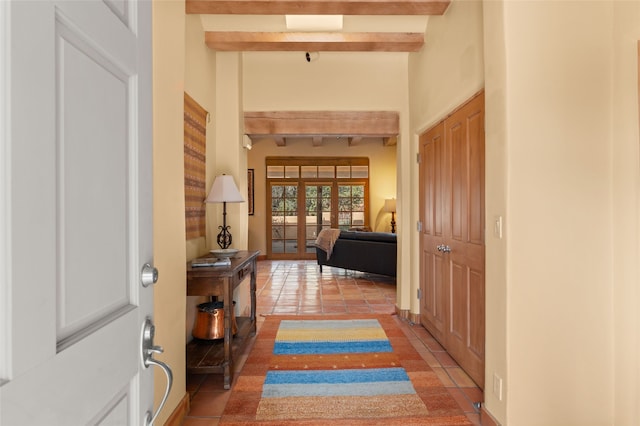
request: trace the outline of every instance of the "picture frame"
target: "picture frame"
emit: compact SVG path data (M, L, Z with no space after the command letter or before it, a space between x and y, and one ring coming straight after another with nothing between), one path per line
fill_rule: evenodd
M247 170L248 193L247 191L248 197L248 215L254 215L254 169L251 168Z

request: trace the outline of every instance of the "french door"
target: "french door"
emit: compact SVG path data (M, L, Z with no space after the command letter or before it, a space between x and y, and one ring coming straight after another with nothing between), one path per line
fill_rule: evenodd
M336 182L311 179L292 182L274 180L269 182L270 227L269 258L303 259L315 259L315 240L322 229L329 228L349 229L353 227L366 225L366 202L367 186L366 182L353 180Z

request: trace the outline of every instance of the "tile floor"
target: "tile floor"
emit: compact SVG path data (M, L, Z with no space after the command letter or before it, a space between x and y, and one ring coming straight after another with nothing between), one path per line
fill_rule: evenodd
M266 314L285 314L296 315L313 314L394 313L396 289L395 279L334 268L324 267L322 275L315 261L259 261L257 272L257 322L258 332ZM421 326L396 317L399 325L417 350L433 369L473 424L480 425L480 416L473 404L484 399L482 392L430 334ZM222 375L187 375L187 390L191 396L191 409L182 426L217 426L231 391L222 389ZM251 345L247 345L246 352L235 356L235 368L239 372L247 357Z

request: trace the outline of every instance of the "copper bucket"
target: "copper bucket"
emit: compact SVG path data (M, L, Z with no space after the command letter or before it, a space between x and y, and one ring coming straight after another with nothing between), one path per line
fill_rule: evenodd
M198 310L196 320L192 332L193 337L198 339L209 340L220 339L224 337L224 303L220 301L202 303L197 306ZM231 311L232 331L232 335L237 334L237 325L236 323L234 310L232 307Z

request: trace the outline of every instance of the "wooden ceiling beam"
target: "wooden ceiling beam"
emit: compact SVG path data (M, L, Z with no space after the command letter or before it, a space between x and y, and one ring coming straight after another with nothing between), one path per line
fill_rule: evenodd
M451 0L317 0L186 0L185 9L187 14L245 14L249 15L312 14L375 15L442 15L448 8Z
M363 137L361 136L358 136L354 137L349 137L348 140L348 144L349 146L353 146L357 145L362 141Z
M272 137L277 136L283 139L287 137L321 136L328 137L370 137L395 138L399 133L399 113L391 111L273 111L269 112L244 112L244 132L251 137Z
M383 141L383 146L393 146L397 145L397 136L392 137L384 138L383 137L382 143Z
M355 51L404 52L418 52L424 44L424 33L366 33L292 32L215 32L207 31L205 35L205 43L211 49L218 51L298 51L302 52Z

